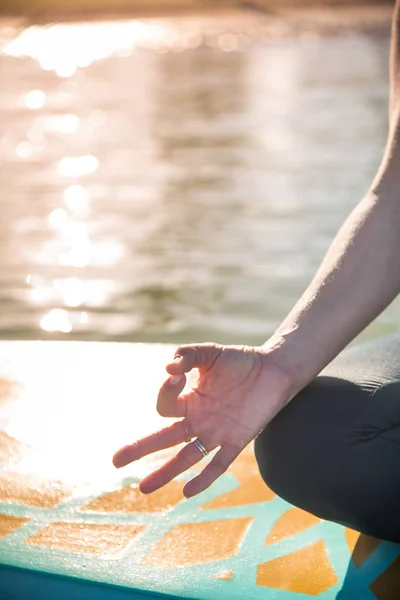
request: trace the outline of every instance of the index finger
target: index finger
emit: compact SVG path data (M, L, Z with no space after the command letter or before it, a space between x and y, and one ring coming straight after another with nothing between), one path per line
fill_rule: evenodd
M174 446L185 441L191 433L188 421L179 421L150 435L138 440L132 444L124 446L115 453L113 457L113 463L116 468L120 468L128 464L154 452Z
M166 365L166 371L172 375L187 373L194 368L204 369L211 367L222 351L222 345L212 343L204 343L202 344L190 344L181 346L180 345L176 351L174 360Z

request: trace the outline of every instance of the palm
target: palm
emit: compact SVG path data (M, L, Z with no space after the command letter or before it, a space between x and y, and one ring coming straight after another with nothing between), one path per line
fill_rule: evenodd
M210 437L210 431L214 431L211 437L220 445L227 444L238 448L239 453L261 429L263 416L259 409L261 402L256 406L257 400L263 392L260 388L260 375L263 367L260 355L253 352L234 348L224 348L210 369L203 370L199 369L199 379L197 385L185 396L187 405L186 419L196 428L196 433L201 439Z
M118 467L158 450L176 445L196 437L209 452L219 447L218 451L202 473L185 485L184 492L189 497L204 490L220 476L242 450L278 412L288 398L288 381L286 375L268 359L267 354L260 349L245 347L206 345L186 346L179 349L179 359L167 365L167 370L172 376L161 387L157 404L159 414L169 417L184 417L179 422L120 450L114 457L114 464ZM183 447L176 456L140 483L142 491L148 493L154 491L199 461L203 456L194 442ZM189 372L193 367L197 367L199 372L197 383L187 393L181 393L186 383L185 373Z

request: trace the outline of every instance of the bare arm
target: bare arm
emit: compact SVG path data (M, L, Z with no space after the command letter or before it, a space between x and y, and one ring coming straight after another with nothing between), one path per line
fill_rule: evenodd
M400 56L400 0L397 0L394 15L391 58L391 80L390 125L387 146L381 165L369 191L365 197L350 215L338 233L313 280L303 295L266 345L279 351L272 354L279 358L279 362L293 377L296 388L304 386L320 372L334 357L389 305L400 291Z

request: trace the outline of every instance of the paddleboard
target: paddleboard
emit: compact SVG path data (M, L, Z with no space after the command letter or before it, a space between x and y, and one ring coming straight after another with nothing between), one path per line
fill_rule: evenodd
M170 423L156 414L155 405L158 388L166 376L165 365L172 357L175 348L169 345L62 342L0 342L0 599L80 600L153 598L302 600L306 598L391 600L400 597L400 546L368 538L354 531L320 519L280 499L261 481L251 447L246 449L220 479L202 494L187 500L182 495L183 483L204 466L204 462L152 495L141 495L138 481L177 450L164 451L117 471L110 462L115 449Z

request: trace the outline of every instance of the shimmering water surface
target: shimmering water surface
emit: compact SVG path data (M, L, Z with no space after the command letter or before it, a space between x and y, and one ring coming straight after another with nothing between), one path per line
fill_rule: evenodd
M270 334L310 280L340 223L366 191L379 161L386 136L388 87L387 78L388 38L373 34L297 35L274 36L250 23L220 24L218 33L206 19L161 20L55 25L7 31L0 58L1 85L0 90L0 336L4 338L36 338L163 341L207 340L260 343ZM400 312L400 303L393 304L365 335L396 330Z

